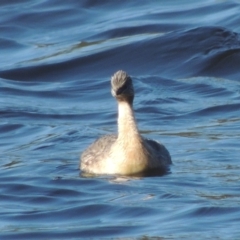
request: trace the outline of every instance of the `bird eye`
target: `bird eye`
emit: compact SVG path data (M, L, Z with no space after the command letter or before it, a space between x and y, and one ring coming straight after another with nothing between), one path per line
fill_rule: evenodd
M124 91L128 89L128 88L127 84L125 84L117 90L116 94L119 95L123 93Z

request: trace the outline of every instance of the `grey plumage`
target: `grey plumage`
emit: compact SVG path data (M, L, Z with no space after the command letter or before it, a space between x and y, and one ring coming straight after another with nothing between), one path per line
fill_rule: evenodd
M110 135L105 135L98 139L94 142L82 153L81 158L81 165L82 165L81 169L86 171L89 166L90 168L92 164L96 164L96 165L100 164L97 162L100 161L104 155L108 155L110 152L112 145L117 139L117 135L112 135L114 134Z

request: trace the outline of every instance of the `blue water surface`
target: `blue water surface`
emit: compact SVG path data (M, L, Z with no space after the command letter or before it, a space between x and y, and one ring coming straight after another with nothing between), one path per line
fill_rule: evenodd
M240 0L164 1L141 1L43 0L1 0L0 5L0 183L0 239L7 239L205 239L240 239L240 166L239 162L240 136ZM110 77L119 69L127 71L133 78L136 94L134 105L139 128L145 137L161 141L170 151L173 162L170 174L146 178L110 176L85 177L79 169L79 158L82 151L99 136L116 132L117 106L110 93Z

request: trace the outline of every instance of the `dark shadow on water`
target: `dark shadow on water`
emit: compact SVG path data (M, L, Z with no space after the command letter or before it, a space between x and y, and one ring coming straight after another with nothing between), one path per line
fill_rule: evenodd
M118 178L122 178L130 180L131 179L137 179L147 177L161 177L166 175L171 174L170 167L165 167L167 168L153 169L138 173L128 175L110 174L105 174L99 175L101 174L94 174L81 171L80 172L80 177L87 178L102 178L107 179Z

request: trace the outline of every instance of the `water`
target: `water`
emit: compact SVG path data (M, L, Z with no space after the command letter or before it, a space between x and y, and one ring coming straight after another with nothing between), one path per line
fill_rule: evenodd
M59 1L45 0L5 1L0 2L0 118L0 239L100 239L240 239L240 233L240 167L239 163L240 135L240 70L240 2L211 0L195 1L122 1L117 3L112 1ZM136 91L135 109L138 123L143 135L163 142L171 152L173 163L170 174L160 177L134 178L108 176L84 178L78 168L80 153L100 135L116 132L116 104L110 93L109 81L112 74L119 69L127 71L133 78Z

